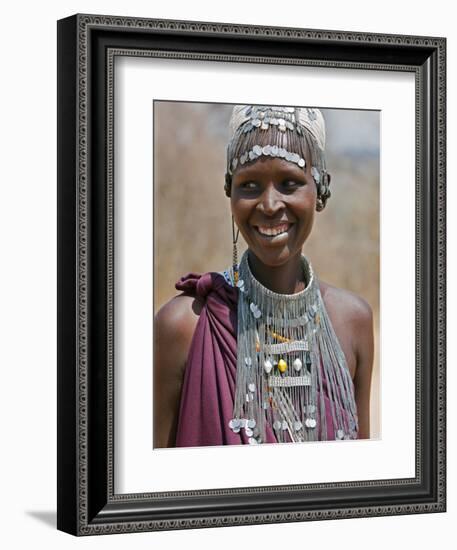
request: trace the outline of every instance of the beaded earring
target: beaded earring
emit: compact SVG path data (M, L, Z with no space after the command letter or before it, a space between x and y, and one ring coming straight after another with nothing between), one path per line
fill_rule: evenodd
M235 285L237 285L239 278L238 254L237 248L237 244L239 236L239 228L235 228L235 223L232 215L232 234L233 256L233 273L234 281Z

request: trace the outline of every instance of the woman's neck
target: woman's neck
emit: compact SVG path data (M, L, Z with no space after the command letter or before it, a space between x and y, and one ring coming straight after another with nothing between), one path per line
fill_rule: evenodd
M270 290L279 294L293 294L302 291L305 287L303 264L300 253L290 258L285 264L278 266L267 266L260 261L256 256L249 251L248 256L250 269L253 275L258 282Z

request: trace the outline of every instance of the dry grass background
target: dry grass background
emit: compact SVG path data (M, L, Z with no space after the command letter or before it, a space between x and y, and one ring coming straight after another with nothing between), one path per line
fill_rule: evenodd
M225 156L231 105L170 102L162 101L154 103L154 307L155 311L177 293L173 285L181 276L189 272L221 271L230 265L232 253L230 203L224 194ZM332 176L331 188L332 194L324 211L317 214L313 231L304 248L304 253L311 261L320 279L336 286L348 289L363 297L371 306L374 312L376 353L373 377L371 412L371 437L380 437L379 354L379 150L379 113L370 111L323 109L327 130L327 167ZM240 254L245 248L242 243L239 248Z

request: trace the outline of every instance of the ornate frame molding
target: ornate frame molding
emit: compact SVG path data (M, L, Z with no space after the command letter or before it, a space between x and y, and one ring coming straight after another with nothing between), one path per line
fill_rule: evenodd
M445 511L445 497L445 255L446 46L443 38L361 33L88 15L78 15L59 21L59 167L59 258L58 439L58 529L80 535L314 520ZM416 423L416 478L407 479L180 492L115 495L113 484L113 264L113 170L114 58L122 55L231 62L298 64L309 66L415 72L416 89ZM304 496L302 509L289 511L279 506L275 496ZM328 495L325 505L317 506L309 497L317 492ZM308 55L290 54L297 43ZM201 512L203 500L214 512ZM360 495L360 505L351 505L354 495ZM94 339L95 326L105 338ZM166 512L160 508L166 502L170 511ZM104 182L95 186L96 176ZM232 48L246 51L233 54Z

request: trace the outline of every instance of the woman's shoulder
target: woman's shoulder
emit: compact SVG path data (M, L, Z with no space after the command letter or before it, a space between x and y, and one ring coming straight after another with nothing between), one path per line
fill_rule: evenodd
M321 295L334 330L339 340L346 358L349 369L353 378L361 376L363 372L367 373L371 372L373 356L373 316L371 307L362 297L350 291L336 287L324 282L320 282Z
M155 326L161 339L165 338L169 335L175 341L187 340L193 333L201 311L203 306L201 300L197 297L183 293L174 297L167 302L160 308L155 317Z
M170 333L172 338L182 341L189 341L193 334L201 312L205 304L208 294L212 291L217 291L222 287L232 288L232 284L229 272L225 271L223 272L209 272L202 274L190 273L184 276L176 283L176 287L181 293L171 299L160 308L155 317L156 327L162 337Z
M182 277L176 284L176 288L181 293L168 300L156 313L154 321L154 337L155 349L162 361L165 353L166 360L164 361L166 370L178 369L177 373L182 373L186 363L188 355L201 313L204 307L208 305L209 296L215 296L214 304L210 306L216 313L225 308L229 311L235 301L233 288L223 274L216 272L209 272L202 274L190 273Z
M333 317L343 320L347 323L355 324L359 329L363 326L371 327L372 321L372 309L368 302L360 296L348 290L333 286L323 281L319 281L321 294L325 305L328 311L333 313Z

